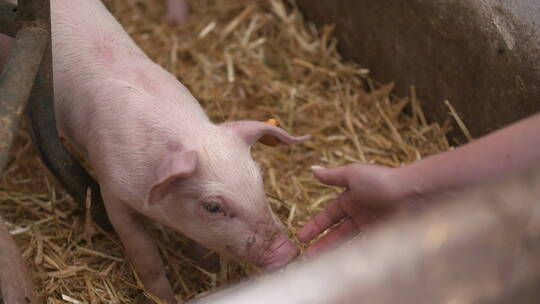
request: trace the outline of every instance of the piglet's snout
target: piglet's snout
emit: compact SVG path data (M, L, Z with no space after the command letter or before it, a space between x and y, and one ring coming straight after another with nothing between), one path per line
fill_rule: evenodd
M282 237L273 242L264 255L262 260L260 261L259 266L267 270L271 270L278 269L286 265L299 255L299 249L288 237Z

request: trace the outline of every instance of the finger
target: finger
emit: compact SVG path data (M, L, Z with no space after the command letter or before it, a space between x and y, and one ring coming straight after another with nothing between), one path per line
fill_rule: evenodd
M350 173L352 169L350 166L345 166L333 168L327 168L320 166L312 166L311 169L317 179L323 183L329 185L341 187L349 187L349 179Z
M342 219L348 215L343 207L350 203L350 194L349 190L346 190L333 200L329 204L324 210L317 214L314 218L301 228L297 234L299 241L304 242L309 241L330 227L342 220Z
M348 218L319 240L306 249L305 254L307 258L311 258L338 246L344 243L348 240L356 235L360 232L359 228L356 225L350 218Z

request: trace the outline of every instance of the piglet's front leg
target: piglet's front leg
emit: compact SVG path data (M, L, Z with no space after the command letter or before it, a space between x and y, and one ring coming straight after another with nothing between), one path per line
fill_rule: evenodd
M154 295L170 303L175 303L174 294L170 284L166 276L164 264L154 240L148 232L140 215L129 206L120 200L113 197L106 190L102 190L102 194L104 199L108 215L112 223L120 237L126 252L145 288Z

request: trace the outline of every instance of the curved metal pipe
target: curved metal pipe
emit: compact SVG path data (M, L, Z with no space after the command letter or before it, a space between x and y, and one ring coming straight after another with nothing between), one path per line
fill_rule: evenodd
M4 0L0 0L0 33L8 35L8 36L15 37L19 24L17 16L18 9L16 5Z
M7 162L15 134L29 97L41 63L43 55L48 43L48 32L39 27L23 27L17 34L14 47L9 57L4 69L0 75L0 172L3 169Z

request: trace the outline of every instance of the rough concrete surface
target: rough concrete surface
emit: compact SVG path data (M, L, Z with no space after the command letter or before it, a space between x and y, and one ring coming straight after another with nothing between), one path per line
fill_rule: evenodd
M448 99L462 117L475 138L540 110L540 0L477 0L473 1L457 0L338 0L298 0L299 5L308 18L319 25L335 24L341 53L348 59L353 60L370 69L374 78L383 81L396 81L398 93L408 93L411 85L415 85L429 118L441 122L450 118L444 100ZM456 126L450 136L464 142L461 133Z

